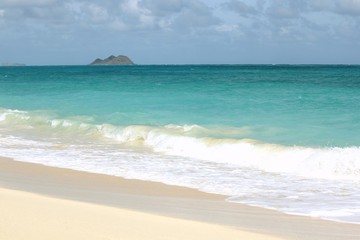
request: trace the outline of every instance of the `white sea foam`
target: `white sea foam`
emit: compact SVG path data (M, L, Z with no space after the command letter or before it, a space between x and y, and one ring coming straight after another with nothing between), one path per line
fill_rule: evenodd
M19 126L43 129L58 129L62 137L67 134L81 138L96 135L97 138L111 139L121 144L144 147L155 152L168 155L197 159L216 163L231 164L241 167L257 169L268 172L293 174L301 177L332 179L351 179L360 180L360 147L346 147L316 148L292 146L285 146L274 144L264 143L249 139L231 139L225 138L199 137L199 130L203 134L208 130L198 125L187 125L181 126L177 125L155 126L128 126L124 127L107 124L96 125L71 119L54 119L36 115L22 111L14 110L0 110L0 123L15 126L17 130Z
M199 138L195 136L187 136L168 128L144 126L130 126L123 128L102 125L98 126L98 130L103 133L106 137L114 139L122 143L132 143L141 144L157 152L164 154L192 158L219 163L227 163L236 165L240 167L253 168L269 172L280 173L287 173L305 177L316 178L343 179L355 179L360 180L360 147L336 148L338 147L329 148L291 147L272 144L261 143L254 140L245 139L241 140L231 139ZM174 130L181 128L180 126Z
M335 148L316 148L278 145L246 139L219 138L217 129L215 136L211 137L214 131L198 125L134 126L117 126L109 124L94 124L92 120L80 117L63 119L43 112L29 112L4 109L0 109L0 155L11 157L24 161L35 162L50 165L125 177L156 181L199 189L203 191L228 195L230 201L276 209L286 212L339 220L349 220L353 222L360 222L360 211L348 206L357 206L360 195L359 189L360 181L360 147ZM239 134L244 129L239 129Z

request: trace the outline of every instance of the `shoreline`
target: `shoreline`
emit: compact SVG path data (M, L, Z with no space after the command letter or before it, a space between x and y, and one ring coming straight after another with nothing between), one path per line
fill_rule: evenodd
M360 235L360 225L336 222L307 217L284 214L276 211L243 205L238 203L225 202L225 196L206 193L182 187L171 186L160 183L137 180L128 180L123 178L52 167L32 163L20 162L10 159L0 157L0 193L13 198L17 196L28 197L37 201L68 201L72 204L80 204L85 205L92 209L96 207L110 208L114 211L129 211L133 214L144 214L150 219L165 218L167 222L178 221L191 222L193 227L199 224L207 230L215 227L224 230L226 234L233 233L238 237L242 234L254 234L250 239L255 239L255 235L261 239L270 239L270 235L276 239L325 239L329 240L344 239L358 239ZM23 216L14 216L13 218L20 218ZM7 227L0 225L0 229Z

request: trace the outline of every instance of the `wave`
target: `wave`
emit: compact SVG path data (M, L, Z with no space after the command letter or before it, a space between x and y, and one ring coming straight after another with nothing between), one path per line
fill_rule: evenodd
M63 119L47 112L36 111L32 112L6 109L0 109L0 128L15 132L28 131L48 137L56 137L60 139L83 141L97 141L103 144L108 140L129 148L141 147L151 151L171 156L177 156L217 163L234 165L240 168L250 168L272 173L288 174L311 178L338 179L349 179L360 180L360 150L358 146L341 148L337 147L311 148L313 147L289 146L261 142L254 139L217 138L218 132L240 135L245 131L249 131L249 128L225 128L211 129L196 125L185 125L181 126L172 124L161 126L117 126L109 124L96 124L92 118L81 116Z

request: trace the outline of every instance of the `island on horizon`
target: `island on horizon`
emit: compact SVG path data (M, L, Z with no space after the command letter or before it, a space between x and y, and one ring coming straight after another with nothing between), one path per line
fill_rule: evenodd
M134 63L129 57L122 55L116 56L112 55L105 59L102 59L98 58L91 63L89 64L92 65L134 65Z
M20 63L11 63L5 62L7 63L2 63L0 66L26 66L26 64Z

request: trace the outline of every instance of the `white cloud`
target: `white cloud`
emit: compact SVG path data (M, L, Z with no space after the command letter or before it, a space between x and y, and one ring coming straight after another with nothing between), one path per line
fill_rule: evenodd
M240 15L243 16L253 15L258 13L258 12L254 6L248 5L248 4L238 0L232 0L230 1L225 3L222 5L226 8L236 12Z
M358 36L357 32L360 25L360 22L357 16L360 12L360 0L264 0L259 0L255 1L245 0L229 0L222 6L226 6L226 10L238 14L238 19L231 18L227 18L226 25L241 24L241 31L250 38L263 39L268 39L268 41L279 42L285 41L290 42L316 43L316 42L333 39L337 41L349 42L348 37L354 39ZM356 29L356 31L346 31L346 38L345 35L345 29ZM342 31L339 26L344 26Z
M179 28L183 29L190 28L192 29L197 28L202 28L212 26L220 21L216 18L210 8L202 2L198 0L191 0L189 1L181 0L128 0L120 3L121 15L120 17L124 23L128 25L128 29L166 30L175 30Z
M233 32L238 30L239 28L240 27L236 24L228 25L230 24L223 24L216 26L216 28L215 29L220 32Z
M334 3L336 3L332 0L312 0L314 1L309 1L309 6L311 10L320 11L332 11L333 8L334 10Z
M185 8L188 1L182 0L142 0L140 3L141 6L149 10L155 16L159 17L168 16L173 14L178 13L184 9Z
M0 0L0 7L10 7L8 8L15 7L33 7L49 5L57 1L58 0Z
M11 1L9 0L0 0L0 6L4 6L1 17L3 22L7 24L9 28L14 27L20 27L19 22L24 21L30 26L31 24L42 25L50 30L62 26L68 25L69 28L98 29L107 29L119 31L136 31L140 30L153 31L170 30L175 31L179 28L183 30L188 29L205 28L213 26L220 22L207 5L200 0L123 0L119 1L115 0L105 0L100 2L93 0L86 1L82 0L20 0Z
M330 12L335 14L359 16L360 14L360 0L312 0L314 1L309 1L309 6L311 11L325 11Z
M112 29L118 31L125 31L129 30L128 26L120 19L116 19L109 24L110 29Z
M134 29L145 29L150 28L150 29L154 27L154 18L151 14L151 12L147 9L142 7L139 0L128 0L120 4L121 15L119 16L123 21L126 25L127 24L129 29L133 28Z
M351 15L360 16L360 0L337 0L336 3L337 11L340 13L347 14Z
M164 45L173 46L174 50L179 49L195 49L191 44L198 41L200 48L221 45L236 49L247 44L266 46L270 44L274 46L286 44L309 45L320 45L331 42L351 44L358 44L360 37L360 0L205 0L53 0L0 0L0 24L2 40L0 50L3 54L5 46L15 46L13 50L26 39L26 44L30 45L34 43L34 48L41 46L45 49L51 49L55 45L60 48L74 49L74 45L84 49L88 46L111 49L117 46L133 46L134 51L140 48L145 51L150 47L159 51Z
M306 2L299 0L274 0L268 2L269 6L266 11L271 17L282 18L298 18L304 11L306 6Z
M185 28L205 28L215 26L221 22L221 20L215 16L214 15L212 11L207 5L200 1L194 0L187 2L186 7L184 7L182 11L174 18L173 25L176 29L176 27Z
M90 16L92 22L100 23L103 22L107 21L109 18L109 14L106 8L103 7L93 3L89 3L91 4L86 5L86 9Z

